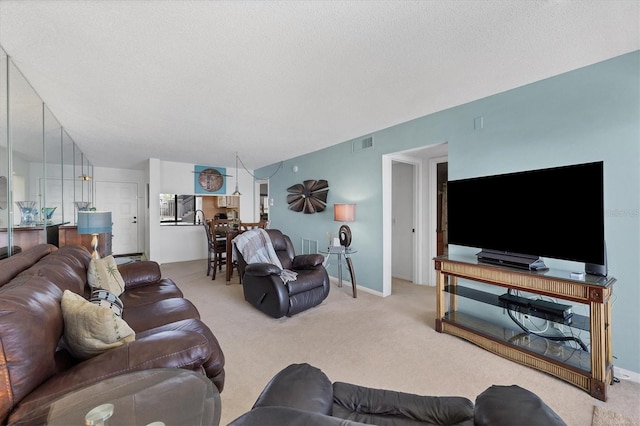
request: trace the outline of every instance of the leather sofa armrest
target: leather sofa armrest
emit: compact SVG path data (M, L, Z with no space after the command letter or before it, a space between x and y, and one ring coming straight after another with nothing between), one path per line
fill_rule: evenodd
M317 267L323 264L325 258L320 254L307 254L303 255L298 255L293 258L292 265L292 269L308 269Z
M202 363L211 357L212 351L209 342L205 336L197 332L189 331L162 331L109 350L92 358L81 362L69 369L53 376L22 400L12 415L16 419L65 394L108 378L134 371L156 368L181 368L198 371L202 371Z
M282 271L280 268L275 265L267 263L252 263L247 265L245 269L245 274L255 276L259 276L280 275Z
M329 379L321 370L306 363L301 364L292 364L282 370L274 376L264 388L253 407L288 407L327 415L331 415L333 403L333 396L332 385Z
M506 386L493 385L476 397L474 415L474 422L476 426L491 425L513 425L524 424L532 426L566 426L565 422L545 403L536 394L516 385Z
M361 422L378 424L376 420L381 422L388 423L388 419L393 418L396 424L416 424L416 422L422 422L433 425L473 425L473 402L464 397L452 396L425 396L389 390L376 389L340 382L333 383L334 402L333 415L337 417L346 418Z
M133 288L157 282L161 279L161 272L159 264L153 261L141 261L120 265L118 269L125 283L125 290L129 288Z

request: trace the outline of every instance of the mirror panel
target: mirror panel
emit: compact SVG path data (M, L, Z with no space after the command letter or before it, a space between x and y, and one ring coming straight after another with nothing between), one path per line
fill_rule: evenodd
M12 209L9 209L9 181L10 157L8 152L7 129L7 105L6 101L7 97L7 64L8 58L4 51L0 47L0 102L0 131L0 228L7 228L9 224L9 213ZM0 242L0 248L5 247L7 243Z
M75 144L63 128L62 135L62 187L63 199L61 217L62 223L76 224L75 203L75 181L74 158Z
M82 175L84 178L82 179L83 191L83 198L86 193L86 201L92 202L92 207L96 207L94 201L92 187L93 189L93 167L86 156L83 153L82 158L82 168L83 172Z
M43 195L40 189L40 181L44 176L44 159L43 136L44 132L43 105L42 101L15 65L10 60L9 65L9 120L12 154L12 175L13 225L23 227L35 227L40 218L39 214ZM22 204L21 208L18 204Z
M44 115L44 137L45 165L46 177L41 183L43 198L43 205L41 208L41 221L45 226L62 223L62 208L63 198L62 175L62 128L59 122L45 104Z

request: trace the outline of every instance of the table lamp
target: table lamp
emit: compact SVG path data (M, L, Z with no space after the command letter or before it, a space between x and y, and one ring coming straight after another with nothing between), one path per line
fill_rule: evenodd
M78 211L77 230L79 234L91 234L93 237L91 243L93 250L92 257L96 259L101 258L97 250L98 246L98 235L101 233L112 233L112 212L94 211Z
M345 204L334 204L334 221L343 222L353 222L355 219L355 204L343 203ZM352 236L350 228L346 225L342 225L339 230L339 236L340 244L346 248L350 246L352 240Z

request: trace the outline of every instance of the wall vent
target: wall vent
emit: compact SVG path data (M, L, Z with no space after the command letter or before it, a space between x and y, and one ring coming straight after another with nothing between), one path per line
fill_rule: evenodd
M317 254L318 252L318 241L313 239L301 238L302 251L301 254Z
M352 142L352 151L355 152L371 149L373 149L374 145L373 137L369 136L360 140Z

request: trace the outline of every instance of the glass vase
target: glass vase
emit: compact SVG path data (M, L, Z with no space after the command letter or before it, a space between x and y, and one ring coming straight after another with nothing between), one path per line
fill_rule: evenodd
M51 224L52 222L52 217L56 209L56 207L44 207L40 210L42 211L43 219L44 219L46 224Z
M36 226L36 219L37 211L35 207L36 205L36 201L15 201L16 205L20 208L21 216L20 226Z

